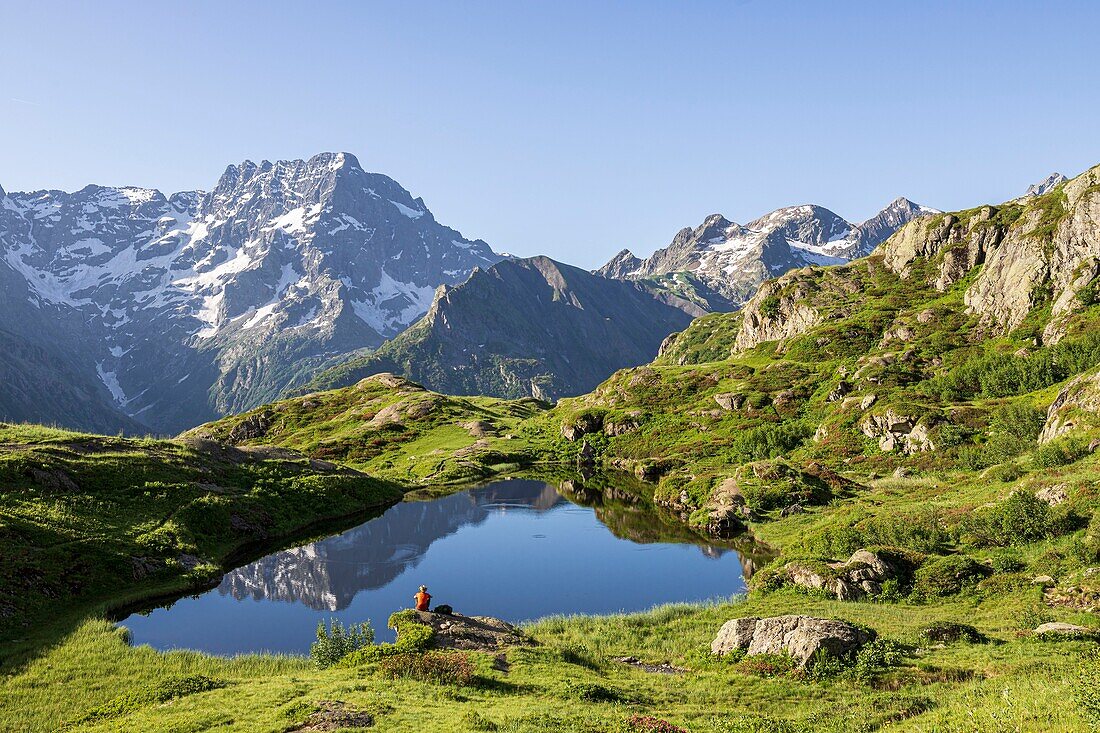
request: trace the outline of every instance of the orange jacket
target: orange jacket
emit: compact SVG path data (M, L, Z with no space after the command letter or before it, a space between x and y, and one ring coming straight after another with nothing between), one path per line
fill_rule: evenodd
M416 593L414 597L416 610L421 611L428 611L430 602L432 596L426 592L421 591Z

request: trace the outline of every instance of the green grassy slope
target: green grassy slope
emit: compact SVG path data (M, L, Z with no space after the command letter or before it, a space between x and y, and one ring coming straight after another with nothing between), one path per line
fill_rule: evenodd
M299 537L313 524L376 510L399 499L402 492L394 485L333 464L323 464L283 451L234 449L198 441L172 441L102 437L37 427L0 424L0 541L4 555L0 568L0 638L6 663L14 663L87 613L160 594L176 593L217 580L225 561Z

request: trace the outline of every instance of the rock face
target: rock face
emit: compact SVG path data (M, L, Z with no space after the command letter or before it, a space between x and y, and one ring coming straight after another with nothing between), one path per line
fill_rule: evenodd
M837 600L856 600L868 596L878 596L882 591L882 584L889 579L900 579L911 571L894 558L860 548L845 562L827 562L823 567L796 561L788 564L784 569L787 578L796 586L824 590L836 596Z
M514 626L497 618L481 616L464 616L460 614L442 614L427 612L413 611L417 623L431 627L433 631L432 645L437 648L482 651L495 651L510 646L530 645L534 643Z
M1043 333L1044 342L1054 342L1062 337L1064 319L1084 305L1079 295L1100 276L1100 167L1096 167L1069 181L1051 179L1049 184L1035 189L1034 194L999 206L986 206L956 215L926 217L906 224L882 248L884 264L904 278L911 276L918 258L930 260L936 265L931 284L944 291L980 264L984 265L965 295L966 306L981 317L982 328L997 336L1018 326L1043 297L1051 297L1052 317Z
M743 309L743 320L734 343L734 352L745 351L767 341L778 341L800 335L820 322L820 313L808 301L810 285L800 278L801 272L797 271L764 283Z
M687 273L734 303L746 302L764 280L804 266L840 264L869 253L901 226L915 218L938 212L900 197L874 217L859 225L850 223L826 208L814 205L793 206L776 210L742 226L718 214L709 215L698 227L682 229L668 246L642 261L628 250L622 250L597 272L606 277L620 279L659 278L677 273Z
M730 620L723 625L711 645L712 653L722 655L737 649L745 650L747 655L766 654L788 654L803 665L819 651L835 657L845 657L873 639L871 634L844 621L816 618L800 615L788 615L768 618L754 617Z
M1100 425L1100 369L1095 369L1073 379L1058 395L1048 409L1046 420L1039 436L1039 443L1046 443L1076 429Z
M458 395L479 394L511 398L532 397L549 401L590 391L617 370L652 361L665 337L707 312L690 301L651 289L644 283L604 278L544 257L503 261L485 270L476 270L464 283L439 290L426 316L407 331L366 357L354 359L323 373L302 390L310 391L346 386L380 370L401 373L436 391Z
M89 186L77 192L43 191L0 195L0 328L44 349L70 355L59 364L80 372L75 388L93 385L99 399L117 412L158 431L173 432L226 413L240 411L273 399L302 376L303 367L322 356L376 346L425 313L438 286L462 281L476 267L488 267L501 259L482 241L472 241L437 222L424 204L387 176L365 172L351 154L326 153L304 160L229 165L211 192L184 192L166 196L152 189ZM44 422L68 422L45 401L39 414L25 416ZM64 376L56 371L41 378L59 380Z

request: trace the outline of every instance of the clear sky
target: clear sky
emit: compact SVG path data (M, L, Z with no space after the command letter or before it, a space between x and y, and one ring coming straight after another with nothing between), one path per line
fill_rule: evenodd
M814 201L854 221L868 217L899 194L944 210L1006 200L1055 169L1071 176L1100 161L1100 78L1097 55L1100 3L1093 0L924 2L792 0L649 2L323 2L65 2L0 0L0 185L10 190L77 189L88 183L150 186L169 191L210 187L231 161L305 157L324 150L352 151L366 169L388 174L425 201L440 221L520 256L542 253L576 264L595 267L624 246L645 255L713 211L742 222L780 206Z

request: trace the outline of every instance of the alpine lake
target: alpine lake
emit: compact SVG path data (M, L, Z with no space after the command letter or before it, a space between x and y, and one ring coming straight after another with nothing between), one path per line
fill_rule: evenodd
M569 480L555 483L529 479L505 479L444 496L414 496L353 527L300 546L279 550L227 572L215 588L121 618L134 643L161 649L192 649L220 655L268 652L306 654L319 623L336 618L347 624L371 620L378 641L391 641L394 633L384 626L391 613L412 606L412 597L420 585L428 586L433 605L446 604L461 614L493 616L515 623L552 615L607 614L646 610L660 604L724 599L745 590L745 580L768 555L746 538L726 542L698 535L631 492Z

